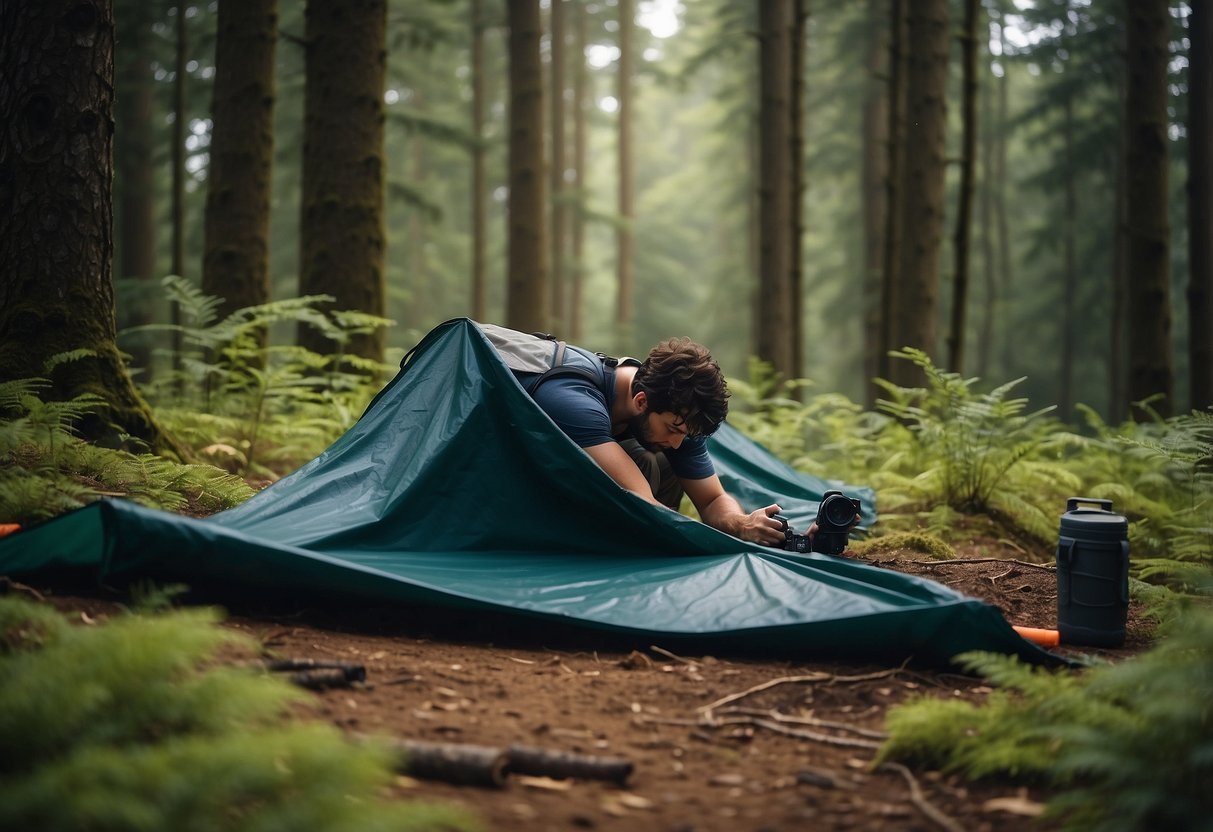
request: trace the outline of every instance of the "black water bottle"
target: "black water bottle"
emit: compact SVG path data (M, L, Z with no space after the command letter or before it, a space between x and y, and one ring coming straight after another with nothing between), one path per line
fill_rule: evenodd
M1113 512L1111 500L1072 497L1067 500L1067 510L1061 517L1056 561L1058 592L1058 627L1061 643L1118 648L1124 643L1129 598L1128 583L1129 558L1128 525L1126 518ZM1080 504L1095 505L1099 508L1079 508Z

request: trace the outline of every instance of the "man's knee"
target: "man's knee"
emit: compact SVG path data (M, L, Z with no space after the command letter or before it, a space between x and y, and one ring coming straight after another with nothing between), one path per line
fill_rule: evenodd
M679 509L684 492L679 478L674 472L668 459L664 453L648 451L635 439L627 439L619 443L628 453L649 483L653 495L660 503L675 510Z

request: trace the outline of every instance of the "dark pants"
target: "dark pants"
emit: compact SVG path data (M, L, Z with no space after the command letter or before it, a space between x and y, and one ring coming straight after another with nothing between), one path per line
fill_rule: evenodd
M636 464L649 483L655 497L659 502L676 511L679 509L684 492L680 480L674 472L664 453L647 451L634 439L624 439L619 443Z

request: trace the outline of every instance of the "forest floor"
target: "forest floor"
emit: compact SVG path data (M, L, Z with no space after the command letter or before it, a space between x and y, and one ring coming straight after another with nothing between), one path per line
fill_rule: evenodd
M403 797L454 803L470 809L492 830L598 830L605 832L774 832L778 830L1010 830L1043 828L1034 817L1050 795L1043 790L996 782L972 784L941 772L870 768L888 708L920 695L981 702L992 690L979 679L915 667L676 654L659 644L625 645L591 632L479 616L327 603L300 607L297 599L244 598L193 591L187 600L221 604L229 611L226 625L252 636L271 656L357 663L366 667L366 683L318 692L299 717L325 719L352 733L503 748L517 744L629 761L634 769L625 783L512 774L498 787L455 785L400 776L397 787ZM1029 553L989 539L957 546L958 561L930 561L915 551L884 552L871 563L925 576L998 606L1012 624L1056 626L1056 585L1054 571L1026 562L1049 559L1050 552ZM118 598L61 586L35 588L60 609L88 622L116 614ZM1084 650L1115 662L1150 646L1151 625L1132 604L1126 646L1117 650Z

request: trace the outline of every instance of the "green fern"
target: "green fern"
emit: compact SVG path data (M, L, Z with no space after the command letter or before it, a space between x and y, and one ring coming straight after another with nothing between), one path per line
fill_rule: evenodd
M386 750L349 744L332 725L284 723L287 707L301 707L309 695L283 681L246 668L215 666L218 656L250 655L254 647L248 639L215 626L218 616L213 610L180 611L153 617L122 616L98 626L72 627L50 609L18 599L0 598L0 745L7 750L0 760L0 828L161 830L166 829L464 830L477 827L468 814L451 808L384 801L381 795L393 776Z
M887 716L889 739L879 752L877 762L897 759L963 773L970 778L1005 776L1047 783L1060 790L1049 810L1070 828L1095 830L1198 829L1213 815L1213 704L1213 610L1207 601L1211 578L1206 571L1202 601L1184 600L1162 588L1153 588L1151 592L1169 594L1169 612L1160 630L1165 636L1153 650L1119 664L1094 667L1083 674L1047 671L1026 666L1011 657L977 653L957 657L958 662L1000 687L982 704L923 698L892 709Z

